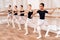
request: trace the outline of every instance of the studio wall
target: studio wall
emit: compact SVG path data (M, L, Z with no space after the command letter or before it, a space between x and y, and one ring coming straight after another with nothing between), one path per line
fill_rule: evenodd
M32 8L34 9L38 9L39 8L39 4L42 2L45 3L45 8L53 8L60 7L60 0L0 0L0 11L2 9L6 9L4 8L8 7L9 4L13 5L11 6L17 5L19 7L22 3L24 7L24 9L27 9L27 5L30 4L32 4Z

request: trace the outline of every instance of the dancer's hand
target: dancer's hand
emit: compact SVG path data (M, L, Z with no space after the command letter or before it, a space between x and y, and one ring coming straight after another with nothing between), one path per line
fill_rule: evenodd
M58 8L51 8L52 11L48 12L50 14L54 13L54 11Z

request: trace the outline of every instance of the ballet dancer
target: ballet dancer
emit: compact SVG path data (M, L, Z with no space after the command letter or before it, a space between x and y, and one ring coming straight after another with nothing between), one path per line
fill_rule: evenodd
M12 9L10 4L7 11L8 11L8 17L7 15L8 22L8 26L7 27L10 25L10 23L9 25L11 18L12 20L11 16L12 18Z
M23 9L23 5L20 5L20 12L19 10L20 14L20 17L19 17L22 22L23 24L24 22L22 21L26 20L24 18L24 11L26 10Z
M21 20L23 24L24 16L24 12L23 5L20 5L19 14L19 21L21 25ZM21 26L20 29L18 30L21 30Z
M12 19L13 28L15 28L15 26L14 22L16 22L18 25L20 31L21 29L21 28L18 18L18 10L16 4L13 11L13 21Z
M31 22L33 12L32 7L31 3L30 5L29 3L27 10L25 12L28 18L27 19L25 25L25 31L26 31L24 35L28 35L28 23Z
M37 21L37 33L40 35L36 38L38 39L42 37L41 34L41 28L40 28L45 22L45 14L48 13L50 14L54 12L55 8L52 12L48 12L48 11L44 9L44 3L40 3L39 8L39 10L34 10L36 11L32 14L35 15L37 13L39 13L39 17L40 17Z

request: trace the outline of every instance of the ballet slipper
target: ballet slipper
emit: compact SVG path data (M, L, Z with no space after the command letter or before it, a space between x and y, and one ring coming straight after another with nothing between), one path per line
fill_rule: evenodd
M33 31L33 33L36 33L36 31Z
M20 27L18 30L22 30Z
M13 28L15 28L14 22L12 25L13 25Z
M39 29L37 32L39 36L39 37L36 38L39 39L41 38L41 31Z
M28 30L26 29L25 28L26 32L24 35L28 35Z
M49 37L51 35L45 35L45 37Z
M12 25L13 25L13 28L15 28L14 22Z
M55 36L57 38L60 36L57 36L59 35Z
M39 37L36 38L39 39L43 36L39 36Z
M24 35L28 35L28 30L29 29L25 28L26 32Z
M36 29L34 29L33 33L38 33Z
M18 24L19 29L17 30L21 30L21 27L19 23Z
M27 28L25 28L26 32L24 35L28 35L28 31Z
M24 34L24 35L28 35L28 32Z
M54 36L57 38L60 37L59 35Z
M49 37L51 35L48 35L50 29L48 29L45 35L45 37Z

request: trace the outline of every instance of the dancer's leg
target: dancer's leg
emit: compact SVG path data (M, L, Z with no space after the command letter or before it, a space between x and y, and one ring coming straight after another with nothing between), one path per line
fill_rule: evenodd
M37 26L34 26L34 30L33 33L36 33L37 31Z
M21 18L19 16L19 22L17 18L18 24L19 29L17 30L21 30L20 20Z
M42 23L38 18L37 30L39 37L38 35L37 39L41 38L41 30L40 25L41 27L40 22Z
M15 26L14 22L15 16L13 16L12 23L13 28L15 28Z
M12 15L8 14L7 18L8 22L7 28L10 24L9 18L10 19L11 19L10 16Z
M37 39L41 38L41 30L39 26L38 25L37 30L39 37L38 35Z
M56 38L60 37L60 31L58 31L56 37L55 35Z
M45 26L47 24L48 27L46 32L45 37L50 36L48 34L50 30L50 27L47 21L45 21Z
M48 34L50 29L47 29L47 31L45 35L45 37L50 36Z
M27 35L28 33L28 20L27 18L25 25L25 31L26 31L24 35Z
M7 28L10 24L11 16L13 15L9 14L8 14L7 18L8 22Z

